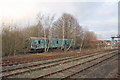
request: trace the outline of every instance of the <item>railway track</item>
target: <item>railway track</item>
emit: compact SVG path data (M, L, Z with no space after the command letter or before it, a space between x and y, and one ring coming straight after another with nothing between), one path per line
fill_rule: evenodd
M27 58L29 59L26 58L22 59L24 58L20 59L16 59L8 60L3 61L2 65L3 67L6 66L11 66L25 63L37 61L42 60L39 58L43 58L41 57L36 57L32 58ZM68 57L66 56L62 55L64 56L62 57ZM50 57L48 58L52 57L54 56L48 56ZM56 58L57 58L58 57L56 57ZM55 57L54 57L54 58L55 58Z
M80 57L79 56L75 56L66 58L58 59L59 60L54 60L46 62L41 62L43 63L38 62L37 64L33 64L32 62L32 65L26 65L28 66L21 65L21 68L20 65L16 66L15 68L11 68L9 67L1 71L4 73L9 71L10 73L16 70L19 70L25 68L23 69L28 68L32 67L30 68L35 67L37 66L38 68L31 69L31 71L34 71L38 69L49 68L49 67L59 65L60 63L67 63L73 61L75 61L81 59L87 58L93 56L101 54L99 53L95 53L97 54L92 54ZM27 72L29 72L29 70L25 70L25 71L15 73L9 74L3 76L3 77L7 76L5 77L10 76L17 74L15 75L20 74ZM47 64L51 64L49 63L54 63L56 64L49 65L42 67L38 67L38 66ZM55 62L60 62L58 63ZM64 62L63 61L64 59ZM14 66L13 65L13 67L14 67Z
M43 59L44 61L44 58L40 56L38 57L34 57L36 56L29 58L21 58L15 59L17 58L13 59L11 59L5 60L7 59L3 60L2 64L3 68L5 66L11 66L20 64L32 62L42 60ZM100 52L104 52L116 50L117 49L112 49L112 50L98 51L92 52L95 53ZM45 58L51 58L52 59L61 57L59 56L49 56ZM68 56L62 55L61 56L62 57L66 57ZM88 55L90 54L85 54ZM80 55L79 53L78 55Z
M31 79L34 80L41 78L62 78L62 80L66 80L66 79L71 77L81 72L93 67L96 65L97 65L113 57L117 55L115 54L113 55L112 55L108 57L109 56L105 57L106 55L105 56L101 56L101 57L90 60L82 63L71 66L64 69L59 70L54 72L48 73L50 74L42 75ZM99 62L98 60L99 58Z
M76 56L72 56L66 57L62 59L58 60L57 61L67 60L68 59L80 57L82 55L78 55ZM92 54L87 54L84 56L88 56L86 55L91 56L95 54L98 53L99 54L103 52L97 52L95 53L95 52ZM56 62L56 61L50 61L46 63ZM7 67L7 65L5 66L3 66L3 68ZM4 70L1 72L5 72L5 70ZM23 61L22 65L24 63ZM15 64L14 64L12 65L17 65ZM34 66L36 66L35 64ZM38 61L37 60L37 62L38 62ZM8 66L9 68L9 65ZM19 64L19 66L20 66L20 65ZM12 70L13 70L13 69L12 68ZM8 69L8 71L9 71L9 70Z
M77 62L80 64L73 65L72 67L69 63L69 67L68 67L64 69L59 70L60 68L58 70L60 71L54 71L51 73L43 75L41 73L41 76L33 78L34 79L41 78L42 77L51 76L49 75L57 73L68 70L69 69L77 66L82 65L87 63L98 59L108 55L109 54L110 55L114 55L110 53L114 53L117 51L112 51L114 52L103 54L98 54L100 53L88 55L81 57L76 56L78 57L70 57L62 59L58 60L60 59L49 62L51 61L49 61L45 63L36 64L25 67L19 68L21 67L15 68L17 69L13 68L7 70L6 68L6 72L5 70L1 71L3 72L3 76L1 77L5 78L6 77L17 76L17 74L19 78L20 76L18 75L21 75L26 73L27 72L32 72L30 71L34 72L38 70L43 70L44 72L45 68L47 70L48 68L48 70L52 68L55 69L53 68L57 66L61 67L58 65L63 64L61 65L67 64L68 66L68 63L74 62L74 64ZM92 59L91 58L91 57L95 57L97 55L101 56L99 57L97 56L96 58ZM84 63L79 63L81 61L79 60L83 60L83 62ZM88 58L88 61L84 60ZM19 72L20 70L21 68L21 72ZM4 75L4 73L5 71L6 73ZM10 73L12 74L7 74ZM25 69L26 68L28 69Z
M82 68L84 69L79 70L76 72L74 72L74 73L67 76L62 79L63 80L68 79L66 78L71 78L76 75L88 69L93 68L93 67L102 63L116 56L117 55L113 55L109 57L99 61L91 64L89 64L89 66ZM87 65L88 65L88 64L87 63Z

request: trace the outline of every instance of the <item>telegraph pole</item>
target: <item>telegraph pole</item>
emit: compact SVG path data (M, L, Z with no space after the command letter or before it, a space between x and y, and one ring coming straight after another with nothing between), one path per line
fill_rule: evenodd
M118 38L119 39L120 37L120 35L119 35L115 37L111 37L112 39L112 46L111 44L113 50L115 47L114 42L114 38ZM118 45L120 46L120 42ZM118 41L119 41L119 40L118 40Z

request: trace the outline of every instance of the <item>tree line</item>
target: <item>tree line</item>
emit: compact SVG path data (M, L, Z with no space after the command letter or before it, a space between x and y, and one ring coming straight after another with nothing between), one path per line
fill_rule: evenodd
M92 40L96 40L97 38L95 33L91 31L82 29L85 26L81 26L78 21L73 15L66 13L64 13L61 17L56 20L55 21L55 16L49 16L43 15L39 13L36 18L36 20L37 24L30 26L26 26L23 28L17 28L17 26L15 25L9 25L3 24L2 27L3 27L2 34L2 56L6 56L15 55L23 50L25 45L25 40L30 37L42 37L50 39L54 38L57 39L70 39L75 40L73 47L75 47L73 48L79 47L81 51L82 48L95 48L95 45L90 46L89 43Z

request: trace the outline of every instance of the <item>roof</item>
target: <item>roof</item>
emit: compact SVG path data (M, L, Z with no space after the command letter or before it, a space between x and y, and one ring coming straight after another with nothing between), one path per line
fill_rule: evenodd
M46 39L48 38L44 38L36 37L29 37L32 39Z
M49 38L45 38L37 37L29 37L32 39L47 39ZM53 41L53 39L58 40L64 40L62 39L58 39L52 38ZM70 39L63 39L66 40L72 40Z

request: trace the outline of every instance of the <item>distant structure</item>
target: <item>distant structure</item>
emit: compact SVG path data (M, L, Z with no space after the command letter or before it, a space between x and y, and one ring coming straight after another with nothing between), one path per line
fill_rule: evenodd
M114 40L114 38L120 38L120 35L116 35L118 36L114 36L110 37L112 38L112 49L116 48L115 47ZM120 47L120 42L119 45Z

